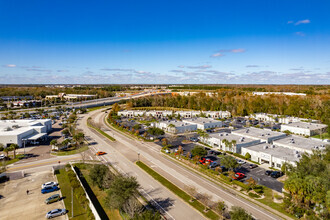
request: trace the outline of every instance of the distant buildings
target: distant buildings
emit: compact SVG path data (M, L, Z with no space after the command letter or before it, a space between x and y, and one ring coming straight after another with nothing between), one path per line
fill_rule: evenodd
M326 132L327 126L328 125L320 124L305 122L295 122L290 124L285 124L281 125L281 131L290 131L291 133L308 136L312 136Z
M305 96L307 95L303 93L299 93L285 92L253 92L253 95L272 95L270 94L278 95L282 95L297 96Z
M201 112L199 111L178 111L174 112L174 114L175 116L179 116L183 118L191 118L200 116Z
M6 147L12 144L17 144L21 147L23 147L23 141L30 142L35 142L36 140L44 138L47 134L52 128L52 121L49 119L42 119L38 120L0 120L0 142Z
M118 111L117 115L120 116L126 117L128 118L137 117L141 117L145 115L146 111L142 110L124 110L122 111Z
M149 116L157 118L162 118L170 116L172 116L173 112L172 111L162 110L164 111L156 110L151 110L153 111L148 111L144 114L147 116Z
M96 95L79 94L70 94L60 93L57 95L48 95L44 98L49 99L58 99L56 98L63 100L78 100L87 99L91 99L96 97Z
M228 111L203 111L201 112L207 116L205 117L214 118L229 118L231 117L231 113Z

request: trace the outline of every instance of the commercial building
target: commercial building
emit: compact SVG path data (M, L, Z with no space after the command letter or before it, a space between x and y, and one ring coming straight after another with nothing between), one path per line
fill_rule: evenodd
M16 144L23 148L23 142L27 143L34 142L38 140L46 137L48 132L52 130L52 121L49 119L42 119L38 120L0 120L0 142L6 147L12 144Z
M298 162L301 157L301 152L293 150L292 149L277 145L266 143L260 143L256 145L249 146L242 148L241 154L245 156L248 152L251 156L251 160L259 163L264 164L264 163L269 164L270 167L274 167L280 169L285 162L290 163L294 166L297 160Z
M323 140L319 140L308 138L306 138L294 135L291 135L284 138L273 141L273 144L287 148L289 148L289 149L301 152L305 152L311 154L313 150L321 150L325 149L326 142L321 141Z
M279 116L265 113L253 113L255 114L251 114L250 117L254 118L260 121L269 122L275 122L277 121L277 117Z
M96 95L80 94L70 94L60 93L57 95L48 95L44 98L49 99L55 99L59 98L57 99L72 100L80 100L96 98Z
M238 135L240 136L249 138L257 140L261 140L262 142L271 143L275 140L286 137L286 134L284 133L273 131L269 129L261 129L253 127L248 127L250 128L245 128L234 130L233 129L232 134Z
M193 118L189 119L183 119L182 121L186 123L191 124L197 125L197 129L205 130L206 129L217 128L222 127L222 121L212 119L204 118Z
M281 125L281 131L289 131L292 133L301 135L312 136L326 132L327 126L328 125L320 124L305 122L295 122L289 124Z
M146 116L149 116L157 118L161 118L171 116L173 115L173 112L171 111L164 110L162 111L158 110L154 110L152 111L148 111L146 112Z
M284 92L253 92L253 95L273 95L271 94L276 95L281 95L296 96L306 96L306 94L304 93L300 93Z
M255 140L250 138L246 138L241 136L225 132L221 132L223 133L217 133L209 134L209 136L205 138L201 138L203 142L215 148L226 151L230 151L236 153L241 153L242 148L260 143L260 140Z
M165 131L166 132L173 133L175 134L189 132L198 130L197 129L197 125L195 124L189 124L181 121L173 120L170 120L166 121L161 121L157 123L156 122L156 127L161 129Z
M178 116L178 115L183 118L190 118L197 117L202 113L199 111L177 111L173 114L176 116Z
M227 118L231 117L231 113L228 111L203 111L201 112L207 116L205 117L214 118Z
M145 115L146 111L142 110L121 110L123 111L118 111L117 115L120 116L131 118L134 117L140 117Z

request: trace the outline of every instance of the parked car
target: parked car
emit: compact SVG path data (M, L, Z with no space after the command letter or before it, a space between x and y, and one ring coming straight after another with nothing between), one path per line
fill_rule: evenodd
M241 173L237 173L239 172L235 173L235 176L234 174L233 179L238 180L239 180L245 177L245 174Z
M224 166L220 166L220 167L222 171L223 172L225 172L229 170Z
M0 160L5 159L7 157L3 154L0 155Z
M207 153L212 154L216 153L214 152L216 151L211 150Z
M249 168L252 169L258 167L258 165L254 164L249 164Z
M42 189L46 187L58 186L58 183L56 182L47 182L43 184L42 185L41 187Z
M198 142L198 138L192 137L191 136L190 141L197 142Z
M46 187L42 189L41 190L42 195L43 194L53 192L58 190L60 189L56 186L50 186Z
M214 154L217 155L221 155L222 153L218 151L214 151Z
M270 176L273 171L274 170L266 170L265 173L265 175Z
M45 200L45 203L48 204L59 201L61 198L59 194L55 194L51 196Z
M210 150L210 148L206 147L203 148L206 150Z
M279 171L273 171L270 175L271 177L276 178L281 177L283 174L283 172Z
M216 162L212 162L209 166L209 168L212 168L210 169L215 168L220 165Z
M236 159L237 163L241 165L247 163L245 161L237 159L237 161Z
M55 209L50 211L46 214L46 218L48 219L62 215L64 215L68 212L67 211L66 209Z
M102 151L98 151L96 154L96 156L98 156L106 154L106 153Z

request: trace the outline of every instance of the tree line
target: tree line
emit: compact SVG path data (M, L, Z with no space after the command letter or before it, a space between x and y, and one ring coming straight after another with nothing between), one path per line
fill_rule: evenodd
M200 93L188 96L174 95L161 95L129 100L128 107L153 107L158 106L162 107L185 108L196 110L210 110L214 111L225 110L229 111L234 116L244 116L255 113L262 112L271 114L286 115L298 117L315 119L320 120L324 123L329 124L330 116L330 95L315 95L298 97L296 96L272 95L260 96L254 96L248 93L237 91L229 91L225 92L217 92L212 96L208 96L204 93Z

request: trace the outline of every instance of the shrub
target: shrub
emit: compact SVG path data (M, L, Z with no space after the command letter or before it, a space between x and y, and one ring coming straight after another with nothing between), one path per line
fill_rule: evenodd
M247 185L239 181L235 180L231 181L236 185L241 187L247 191L250 190L250 187Z
M251 192L247 194L249 195L249 196L253 198L260 198L260 195L255 194Z

